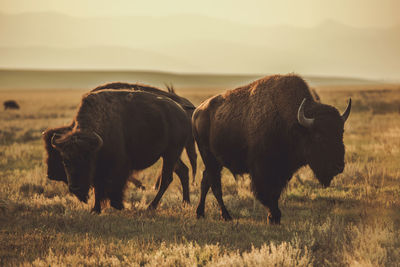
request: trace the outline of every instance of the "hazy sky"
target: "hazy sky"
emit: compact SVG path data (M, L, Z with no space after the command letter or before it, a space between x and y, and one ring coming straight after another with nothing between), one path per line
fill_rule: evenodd
M112 0L0 0L0 12L11 13L53 11L61 12L70 15L83 17L88 16L148 15L159 16L178 14L198 14L227 19L244 23L265 25L280 24L285 24L303 26L313 26L327 19L333 19L342 23L358 27L386 27L400 24L400 0L281 0L277 1L255 0L205 0L199 1L177 0Z
M179 72L236 73L281 73L294 72L307 74L399 79L400 59L400 0L281 0L277 1L257 0L204 0L200 1L178 0L27 0L0 0L0 15L2 20L0 26L0 68L93 69L158 70ZM17 15L25 12L33 13L25 16Z

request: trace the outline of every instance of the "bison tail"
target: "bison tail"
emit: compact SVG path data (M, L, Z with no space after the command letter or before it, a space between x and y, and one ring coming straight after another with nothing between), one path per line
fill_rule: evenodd
M192 174L193 184L195 181L195 179L197 171L197 155L196 151L194 138L192 137L187 143L185 147L187 155L189 159L192 169Z

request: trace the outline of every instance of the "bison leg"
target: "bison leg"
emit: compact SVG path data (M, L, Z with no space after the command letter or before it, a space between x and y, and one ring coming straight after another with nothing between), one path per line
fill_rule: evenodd
M221 180L221 176L220 171L219 171L218 175L214 175L213 178L215 178L211 180L211 187L214 195L217 200L221 210L221 214L224 220L228 220L226 221L232 220L232 218L229 213L224 204L222 196Z
M91 211L91 212L99 214L101 213L101 203L104 199L105 198L105 194L103 186L99 185L96 185L94 190L95 192L95 204Z
M267 222L267 224L271 224L272 225L276 224L280 224L281 216L281 212L278 205L279 197L280 196L273 193L275 192L270 192L265 194L264 196L265 192L262 196L257 196L257 193L256 195L257 199L268 209Z
M280 224L281 216L281 212L278 205L279 198L284 186L282 183L285 179L278 179L281 177L278 175L274 175L265 171L264 163L261 167L257 167L252 170L250 174L252 181L252 188L256 198L268 209L267 224Z
M110 203L111 207L116 208L114 209L120 210L124 209L124 204L123 206L122 198L118 197L119 198L115 198L111 199L110 197Z
M111 191L109 188L107 195L110 200L110 206L118 210L120 210L124 209L123 200L123 194L126 183L124 179L114 179L115 182L111 184Z
M280 224L281 216L281 212L278 206L278 204L279 196L274 198L270 201L268 208L269 206L269 213L267 219L267 223L270 224Z
M109 193L110 205L112 207L118 210L120 210L124 209L123 200L123 190L120 190L116 191Z
M195 182L195 178L197 170L197 155L195 146L195 142L192 136L189 141L187 143L185 147L186 152L189 160L192 167L192 184L196 183Z
M203 171L203 177L201 183L201 192L200 201L199 203L196 211L197 217L198 218L204 217L204 213L206 196L209 190L210 186L209 179L209 175L207 175L206 171Z
M201 184L201 192L200 201L198 207L196 211L197 215L197 218L204 217L204 212L206 196L211 185L211 187L214 195L217 200L221 210L222 217L226 220L230 220L232 219L224 204L222 197L221 180L221 171L222 167L215 158L209 151L202 151L202 148L200 151L206 168L203 173L203 176Z
M148 210L153 210L157 208L158 204L169 185L172 181L172 175L174 170L174 166L177 159L175 156L174 160L172 160L170 158L164 157L163 160L162 174L161 183L157 194L154 199L151 203L148 208Z
M190 203L189 188L189 169L183 162L180 158L179 158L174 168L174 171L178 176L180 180L182 185L183 195L183 202ZM162 180L162 170L158 177L156 183L154 187L159 190L160 184L161 178Z
M183 163L181 159L178 159L177 163L176 163L174 172L177 174L180 180L182 185L183 195L183 202L190 203L189 188L189 170L187 166Z
M155 190L159 190L162 176L162 169L161 172L160 170L155 184L154 187Z
M221 210L221 214L224 220L233 220L225 206L222 198L221 179L221 175L220 173L221 169L218 171L211 171L206 169L203 173L203 178L201 184L201 192L200 201L196 211L198 218L204 217L205 202L206 196L210 187L211 187L214 195L219 205Z

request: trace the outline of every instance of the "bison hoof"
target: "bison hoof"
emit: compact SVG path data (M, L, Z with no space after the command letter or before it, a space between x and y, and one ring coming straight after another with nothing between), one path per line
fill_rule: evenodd
M275 216L275 218L271 216L268 216L267 219L267 224L270 225L280 225L280 218L276 218Z
M123 203L116 201L110 201L110 203L111 207L116 208L114 209L120 210L124 209Z
M153 203L149 205L147 209L148 211L152 211L156 210L157 206L158 205L154 205Z
M197 217L197 219L203 218L205 217L204 212L204 206L200 205L199 205L196 211Z
M204 218L205 217L204 210L203 212L197 211L196 210L197 219Z
M197 214L197 219L205 218L204 212L203 214Z
M92 208L91 213L98 214L102 213L101 212L101 208L97 207L93 207L95 208Z
M227 213L224 214L223 212L222 217L225 221L231 221L232 219L232 217Z

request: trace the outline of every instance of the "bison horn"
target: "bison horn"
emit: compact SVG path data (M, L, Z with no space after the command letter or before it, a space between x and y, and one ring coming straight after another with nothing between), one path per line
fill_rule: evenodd
M54 133L51 139L51 144L53 148L56 148L57 147L56 138L57 140L60 136L61 138L61 135L56 133Z
M348 118L350 114L351 108L351 97L348 102L348 104L345 111L344 112L341 116L343 121L343 122L347 122L346 121Z
M306 98L304 98L298 110L297 118L300 125L305 126L303 127L309 128L313 125L314 121L314 118L309 118L305 117L304 111L305 101L306 103Z
M101 148L103 144L103 140L100 135L95 132L92 133L96 136L96 137L98 140L98 148Z

